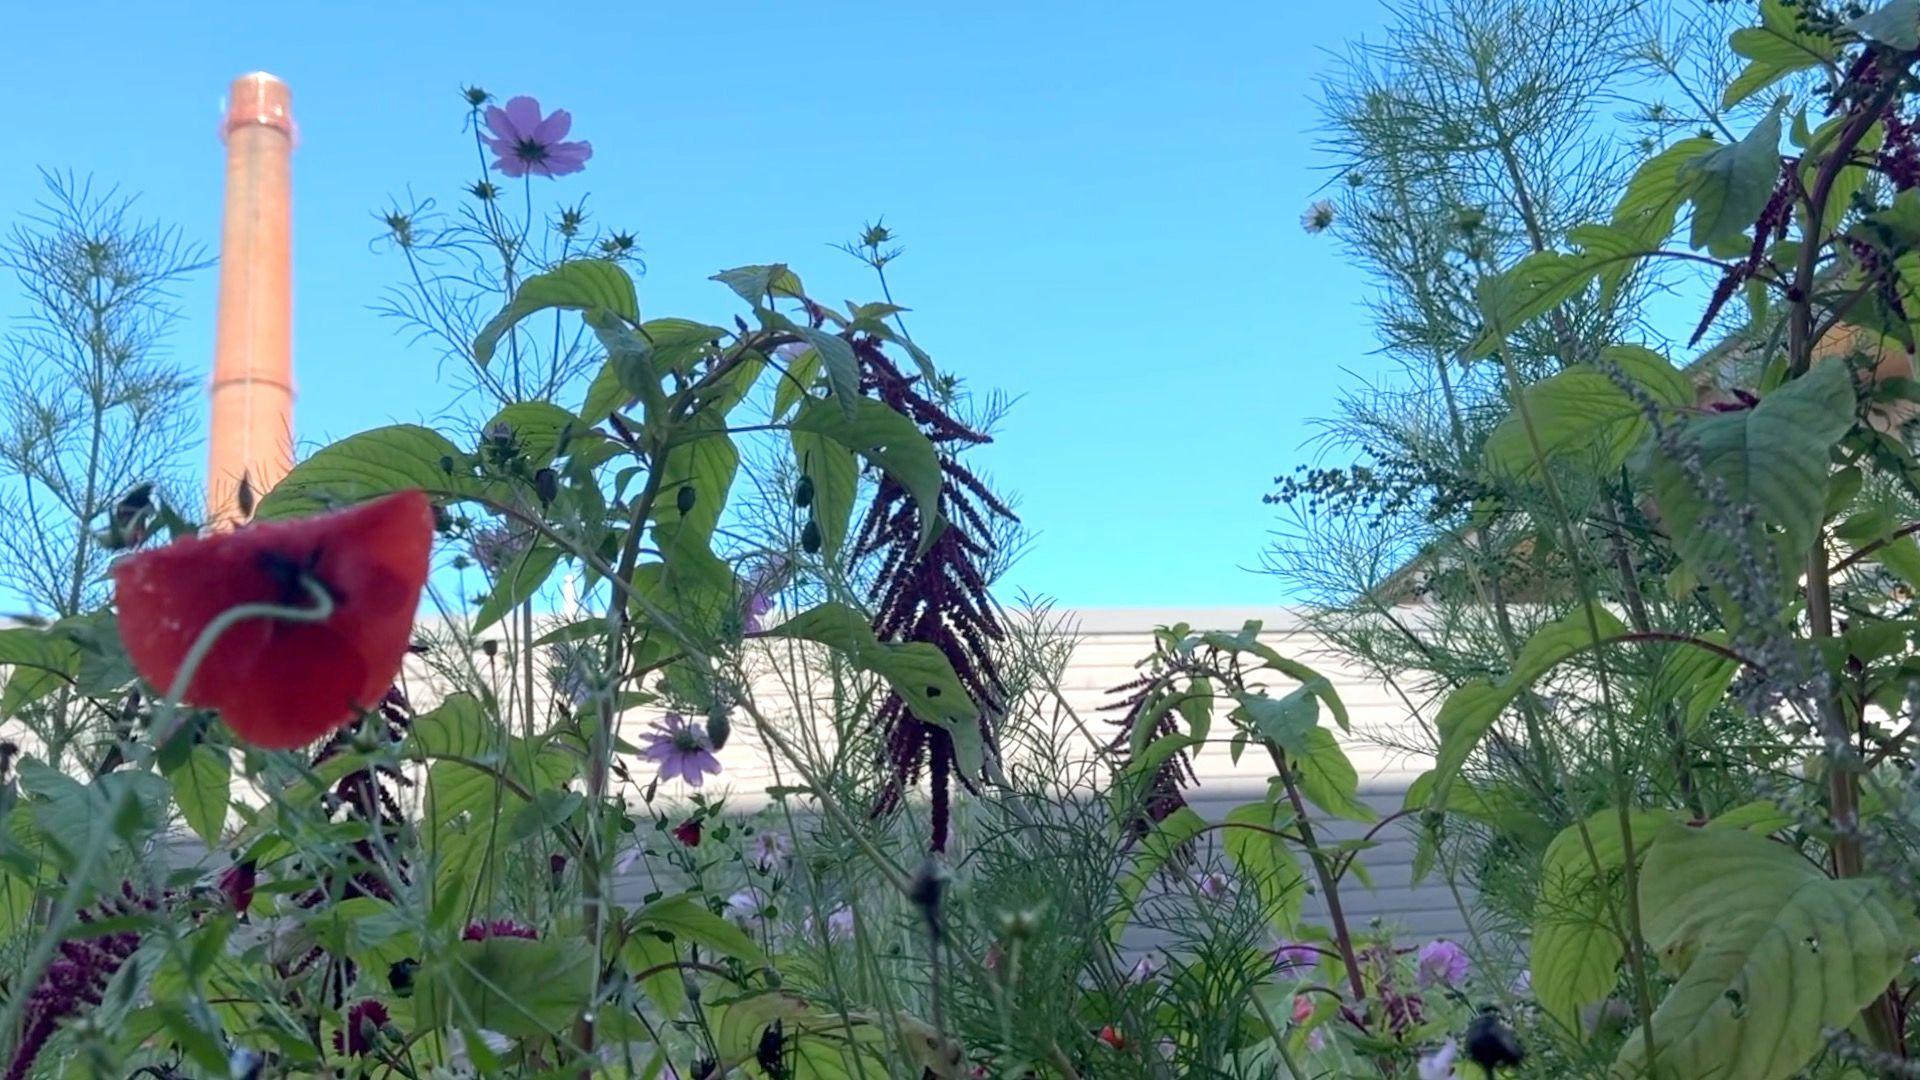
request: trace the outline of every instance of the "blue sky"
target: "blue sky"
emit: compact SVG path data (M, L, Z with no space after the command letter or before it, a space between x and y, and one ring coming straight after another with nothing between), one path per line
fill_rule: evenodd
M707 275L746 262L786 261L825 299L874 299L868 271L829 247L881 213L909 250L889 271L918 341L973 384L1022 396L999 439L978 460L1019 498L1038 539L1009 582L1083 607L1283 603L1274 580L1251 573L1274 519L1259 497L1303 455L1309 420L1330 410L1338 386L1373 367L1361 276L1297 223L1322 178L1313 146L1315 82L1347 39L1376 29L1383 16L1372 0L1340 5L1241 3L897 4L377 4L353 0L323 5L148 4L31 4L9 15L14 41L0 86L32 118L0 172L0 210L17 214L39 196L35 165L77 170L142 193L142 207L216 248L223 155L215 130L227 81L244 70L269 69L291 83L302 140L295 159L297 433L304 444L436 412L448 399L433 362L369 309L399 266L370 249L375 211L406 190L451 201L475 169L457 89L467 83L569 109L596 153L586 173L536 189L553 202L588 193L601 221L633 229L645 249L644 312L722 320L732 297ZM173 347L199 373L210 364L214 281L208 273L182 294L189 315Z

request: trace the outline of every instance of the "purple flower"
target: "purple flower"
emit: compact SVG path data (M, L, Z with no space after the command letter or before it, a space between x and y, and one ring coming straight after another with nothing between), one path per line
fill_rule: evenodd
M1420 1058L1417 1067L1419 1080L1451 1080L1454 1076L1454 1064L1459 1050L1454 1040L1450 1039L1432 1053Z
M764 629L763 618L775 608L775 595L786 583L791 574L792 564L784 555L774 555L760 562L746 577L743 583L745 598L742 607L742 626L745 633L754 633Z
M1457 986L1465 980L1470 967L1470 961L1465 951L1457 943L1444 939L1437 939L1422 946L1418 953L1417 978L1420 985L1429 986L1440 983Z
M1231 893L1231 879L1224 873L1217 871L1207 871L1196 876L1196 887L1203 896L1211 900L1222 900Z
M791 857L792 847L790 839L783 833L766 829L756 834L749 848L749 861L757 869L764 873L770 873L785 869Z
M503 919L499 920L471 922L463 931L462 939L466 941L482 941L492 938L513 938L536 940L540 937L536 928L511 920Z
M333 1044L336 1052L346 1056L364 1056L371 1053L381 1030L391 1021L388 1010L377 1000L367 999L356 1003L348 1009L342 1029L333 1033Z
M736 892L729 896L726 902L727 914L736 920L745 923L761 917L766 901L765 894L758 889L748 888Z
M1144 983L1155 977L1166 965L1166 957L1155 951L1148 951L1139 958L1127 974L1127 982Z
M679 713L666 713L643 738L640 756L659 765L659 780L666 781L678 777L695 789L703 784L705 774L719 774L721 765L712 751L712 743L703 725L695 724Z
M584 141L562 141L570 130L571 118L567 110L556 110L544 117L536 99L519 95L509 100L504 107L489 107L485 114L486 127L492 134L481 136L496 156L494 167L507 177L520 177L530 174L555 177L581 171L592 154L591 143Z
M1283 942L1273 950L1272 954L1276 968L1280 972L1297 971L1304 973L1311 970L1317 966L1321 957L1320 951L1311 945L1295 942Z
M830 943L846 942L853 937L855 929L855 915L850 906L842 904L826 916L825 928L827 938ZM816 926L813 916L809 915L802 923L802 933L811 938L816 934Z

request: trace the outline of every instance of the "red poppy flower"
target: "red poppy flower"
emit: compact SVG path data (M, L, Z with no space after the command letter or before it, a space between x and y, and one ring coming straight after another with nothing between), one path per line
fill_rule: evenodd
M1097 1037L1115 1050L1124 1050L1128 1044L1124 1035L1114 1025L1106 1025L1101 1028Z
M332 614L322 622L300 622L269 618L245 619L227 628L194 673L182 699L189 705L217 709L239 737L266 748L290 748L310 743L379 703L401 668L428 566L434 528L431 503L421 491L408 491L310 518L250 525L236 531L191 538L122 559L113 568L120 634L140 676L163 693L169 690L195 641L214 618L237 605L265 603L306 609L316 603L302 580L310 577L333 600Z
M702 822L697 819L689 819L674 827L671 832L675 839L685 846L690 847L698 847L702 838Z

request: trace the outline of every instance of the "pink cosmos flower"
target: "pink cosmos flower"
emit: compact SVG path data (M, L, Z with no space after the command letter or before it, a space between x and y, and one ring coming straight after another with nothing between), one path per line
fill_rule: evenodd
M764 629L764 618L775 609L775 594L784 587L793 570L791 561L785 555L773 555L759 562L747 575L743 585L745 594L741 612L743 632L755 633Z
M1217 901L1225 898L1231 893L1231 879L1224 873L1217 871L1210 871L1199 874L1196 879L1196 887L1201 894L1208 899Z
M543 116L538 102L531 97L519 96L509 100L504 107L489 107L484 115L489 134L481 136L496 156L494 167L507 177L517 178L530 174L553 177L579 172L592 155L591 143L584 141L563 141L570 130L572 116L565 110L556 110Z
M1316 967L1321 957L1320 951L1310 945L1296 942L1283 942L1271 952L1277 969L1281 972L1293 971L1304 973Z
M1127 981L1141 984L1150 980L1166 967L1166 957L1155 951L1148 951L1139 958L1127 974Z
M749 862L762 873L771 873L785 868L791 859L792 843L786 834L766 829L756 834L749 848Z
M1439 983L1457 986L1464 981L1470 968L1470 961L1464 949L1454 942L1444 939L1437 939L1422 946L1418 952L1417 977L1420 985L1429 986Z
M744 924L760 917L765 906L766 896L757 889L749 888L736 892L729 896L726 902L727 915Z
M1419 1059L1417 1070L1418 1080L1451 1080L1454 1076L1454 1064L1459 1050L1454 1040L1450 1039L1434 1052Z
M712 743L703 725L694 723L678 713L666 713L643 738L639 756L660 765L659 780L666 781L678 777L694 788L700 788L706 774L718 774L722 768L712 749Z

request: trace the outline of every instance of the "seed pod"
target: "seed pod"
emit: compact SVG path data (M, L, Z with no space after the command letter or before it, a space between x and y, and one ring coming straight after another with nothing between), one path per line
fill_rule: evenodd
M397 996L403 998L409 997L413 990L415 973L419 966L417 960L406 958L391 964L387 975L390 987Z
M682 485L679 489L676 496L676 506L679 513L683 515L690 513L696 504L697 496L695 489L690 485Z
M1525 1051L1516 1034L1504 1021L1496 1010L1487 1008L1469 1024L1465 1032L1464 1045L1468 1057L1490 1075L1496 1068L1521 1065L1525 1057Z
M796 484L794 492L794 505L798 508L807 508L813 503L815 488L812 478L806 475L802 475Z
M536 493L543 506L550 506L558 494L559 486L558 476L554 469L549 467L540 469L535 473L533 481Z
M818 553L822 547L823 539L821 530L816 520L809 520L803 529L802 538L803 549L810 554Z
M717 706L708 716L706 722L706 732L713 751L722 750L730 737L731 727L729 710Z

